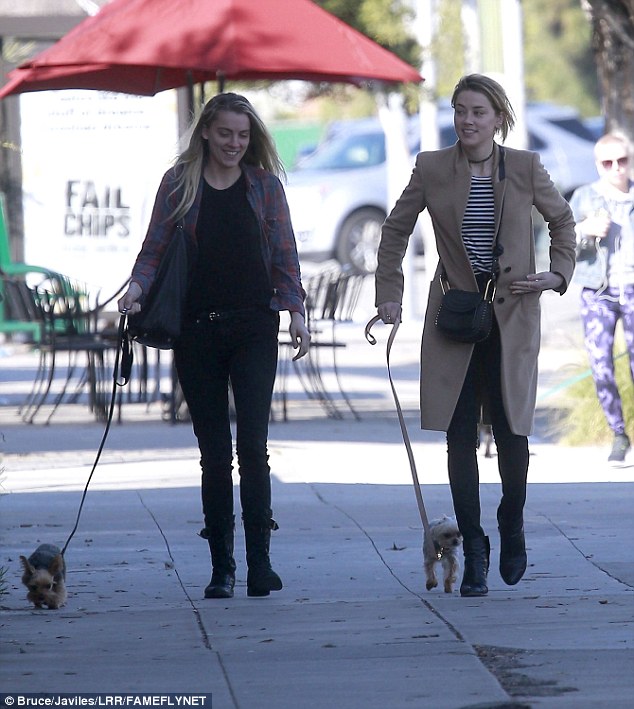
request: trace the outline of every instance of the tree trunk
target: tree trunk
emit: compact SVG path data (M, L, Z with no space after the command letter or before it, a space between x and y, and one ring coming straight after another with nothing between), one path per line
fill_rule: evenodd
M602 98L603 113L606 118L606 130L623 132L634 142L634 0L585 0L585 4L589 8L593 31L593 43Z
M21 160L19 104L17 98L0 100L0 193L4 193L5 201L5 215L12 260L22 262L24 254L24 246L23 237L24 227L22 207L22 175ZM0 37L0 81L3 85L6 80L6 74L12 66L6 66L2 54L2 37Z

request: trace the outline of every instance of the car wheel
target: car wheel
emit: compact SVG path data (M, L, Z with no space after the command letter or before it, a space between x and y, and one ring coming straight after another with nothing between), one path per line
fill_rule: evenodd
M355 272L364 273L373 273L377 266L377 253L381 232L381 227L385 219L385 214L378 209L368 207L360 209L349 216L345 221L340 231L337 243L336 258L342 265L351 267Z

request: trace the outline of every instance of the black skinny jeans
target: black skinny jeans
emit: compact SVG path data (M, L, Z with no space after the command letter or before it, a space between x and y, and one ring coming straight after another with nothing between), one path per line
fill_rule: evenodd
M271 489L267 445L270 410L277 365L279 313L263 309L213 322L203 319L187 324L175 351L175 361L179 379L189 410L201 454L202 484L202 503L206 527L231 517L234 509L232 472L233 446L229 407L229 382L233 392L236 414L236 449L239 467L241 504L244 520L266 524L271 514Z
M513 533L521 525L525 501L529 454L527 437L513 434L509 426L503 404L501 386L501 347L499 331L495 317L492 332L486 340L475 345L472 357L447 435L449 478L457 522L464 539L468 541L484 535L480 519L479 473L477 460L478 426L482 406L485 401L498 453L498 466L502 484L502 496L497 515L500 527Z

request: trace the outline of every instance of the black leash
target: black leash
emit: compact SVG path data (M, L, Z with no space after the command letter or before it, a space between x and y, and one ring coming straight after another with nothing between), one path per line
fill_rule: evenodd
M390 368L390 352L400 324L400 316L397 316L388 339L386 350L386 355L388 374L402 435L407 453L413 481L414 490L423 527L425 532L424 539L424 544L428 545L428 554L440 558L440 551L432 540L429 523L422 495L413 452L404 417ZM370 345L375 345L378 341L371 333L371 328L382 319L378 314L367 323L365 330L365 336Z
M117 339L117 345L113 375L113 385L106 425L96 457L84 488L74 526L61 552L63 556L78 527L83 507L89 486L101 456L110 428L114 412L118 387L124 387L130 379L132 364L132 350L126 329L127 315L124 311L119 320Z

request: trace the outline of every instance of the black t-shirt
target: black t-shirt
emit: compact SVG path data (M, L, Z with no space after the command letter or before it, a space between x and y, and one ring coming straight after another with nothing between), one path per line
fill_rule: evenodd
M196 230L198 252L191 283L188 301L188 312L193 315L208 311L223 311L241 309L257 306L268 307L272 296L272 286L263 259L259 227L256 217L247 200L244 174L232 186L223 190L214 189L205 180Z

